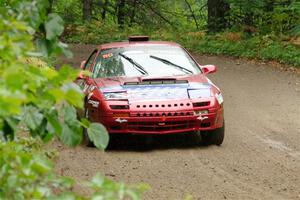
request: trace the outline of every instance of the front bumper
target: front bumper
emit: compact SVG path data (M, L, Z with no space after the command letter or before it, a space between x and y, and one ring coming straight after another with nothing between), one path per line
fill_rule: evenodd
M90 104L88 104L89 114L89 118L92 121L101 123L107 128L108 132L112 134L116 133L129 134L168 134L179 133L202 130L211 130L222 127L224 119L223 108L223 104L219 105L215 98L208 98L201 101L197 100L189 100L157 101L147 101L130 103L117 101L108 101L104 104L100 104L98 108L94 107ZM202 111L204 110L208 111L204 114L200 115L195 114L196 111ZM123 106L124 106L130 105L125 110ZM116 105L118 106L114 109L111 107ZM204 101L208 104L203 104Z
M201 130L211 130L222 127L224 118L223 115L223 108L221 108L213 113L209 113L204 115L198 116L191 115L177 116L172 116L146 117L142 116L138 117L117 117L107 116L102 118L102 122L107 129L109 133L120 133L124 134L128 133L135 134L167 134L187 132Z

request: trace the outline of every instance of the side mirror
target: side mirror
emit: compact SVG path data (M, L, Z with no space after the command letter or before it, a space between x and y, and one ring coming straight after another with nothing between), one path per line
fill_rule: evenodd
M215 65L203 65L205 66L201 66L201 68L205 75L206 74L213 73L217 71L217 69Z
M86 60L85 60L83 61L82 61L80 65L80 69L84 69L86 62Z

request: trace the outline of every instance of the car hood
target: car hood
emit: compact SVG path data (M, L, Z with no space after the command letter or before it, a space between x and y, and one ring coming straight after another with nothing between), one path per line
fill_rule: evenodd
M99 88L102 93L108 93L123 92L126 97L129 101L159 100L184 99L194 98L209 97L211 94L211 88L212 86L209 80L203 75L196 75L194 76L183 76L178 78L170 77L157 78L151 77L143 78L139 77L135 78L125 78L121 77L113 78L103 78L95 80Z

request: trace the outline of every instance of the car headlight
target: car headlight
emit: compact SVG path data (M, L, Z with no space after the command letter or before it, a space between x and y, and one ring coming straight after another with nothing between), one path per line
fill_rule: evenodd
M103 94L106 100L122 100L127 99L127 93L125 92L108 92Z
M211 90L209 89L190 89L189 91L188 89L188 94L190 99L203 98L212 96L211 95Z
M224 102L224 101L223 97L221 93L216 93L215 96L220 106L223 102Z

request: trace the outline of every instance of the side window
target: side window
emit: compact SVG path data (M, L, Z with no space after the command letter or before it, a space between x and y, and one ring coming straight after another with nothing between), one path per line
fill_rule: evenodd
M91 71L92 70L94 61L97 54L97 50L95 50L90 56L87 61L85 66L85 70Z

